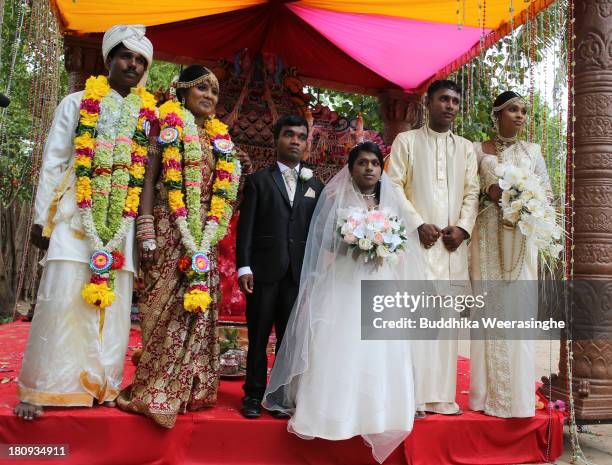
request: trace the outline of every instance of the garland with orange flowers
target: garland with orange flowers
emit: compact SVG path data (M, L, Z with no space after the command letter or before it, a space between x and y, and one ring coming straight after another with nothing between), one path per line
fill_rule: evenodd
M125 258L119 250L137 214L147 160L148 134L151 123L157 119L154 97L142 87L133 88L130 94L121 100L112 94L106 76L89 77L80 105L80 117L74 141L75 151L74 167L76 178L76 198L85 232L93 248L90 263L92 274L90 281L82 290L84 300L102 310L111 305L115 298L114 289L114 271L123 268Z

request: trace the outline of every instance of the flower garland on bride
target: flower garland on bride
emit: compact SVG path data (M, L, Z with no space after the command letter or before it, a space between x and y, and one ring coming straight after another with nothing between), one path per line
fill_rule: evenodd
M198 135L198 130L193 114L176 100L169 100L159 108L161 129L159 140L164 147L162 152L163 180L168 192L168 201L172 217L181 233L181 239L188 255L179 261L179 269L186 274L189 284L185 292L183 301L185 310L191 312L205 312L212 299L206 280L210 265L209 255L212 248L226 235L233 212L232 203L237 197L241 171L241 166L236 154L235 147L229 135L227 126L214 117L207 120L204 128L209 139L215 160L214 180L212 188L212 196L204 225L201 213L202 165L202 142Z
M76 130L74 168L76 179L76 198L84 229L93 249L90 261L91 278L82 291L83 300L103 310L115 301L114 287L115 272L123 267L125 258L119 250L137 214L147 161L148 135L151 125L157 118L154 97L142 87L133 88L128 96L120 101L113 93L105 75L88 78L80 105L80 117Z

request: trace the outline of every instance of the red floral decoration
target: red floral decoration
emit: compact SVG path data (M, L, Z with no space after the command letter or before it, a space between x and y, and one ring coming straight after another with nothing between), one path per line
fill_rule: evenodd
M113 261L111 269L115 270L122 269L125 263L125 257L120 251L116 250L112 251Z

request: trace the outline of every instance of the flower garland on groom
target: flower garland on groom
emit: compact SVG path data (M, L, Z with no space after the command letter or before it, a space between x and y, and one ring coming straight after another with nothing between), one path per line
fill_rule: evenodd
M91 275L90 283L84 286L82 295L86 302L103 310L115 301L113 289L115 272L123 267L125 258L120 249L137 216L147 159L148 138L150 126L156 119L155 98L142 87L138 86L121 102L115 99L105 76L88 78L80 107L80 118L74 141L75 150L76 198L85 232L93 248L90 261Z

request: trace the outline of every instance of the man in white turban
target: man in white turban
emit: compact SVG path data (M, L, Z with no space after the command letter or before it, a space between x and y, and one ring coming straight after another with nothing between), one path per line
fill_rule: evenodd
M131 104L122 105L132 88L145 82L147 70L152 63L153 49L143 26L113 26L105 33L102 48L108 75L89 80L85 90L67 95L57 107L45 146L34 208L34 221L31 240L35 245L47 251L33 319L18 384L20 402L15 409L15 414L26 421L42 416L42 406L92 406L94 402L112 404L119 392L129 335L134 270L134 224L130 223L126 234L114 249L125 257L123 266L114 271L114 280L110 283L115 301L104 307L99 300L95 306L87 302L82 291L92 277L94 251L91 227L85 228L81 219L87 219L83 202L83 188L76 189L76 179L89 178L91 215L107 211L109 199L112 206L108 211L127 208L126 198L112 193L128 188L114 172L127 169L119 160L105 160L109 155L116 157L115 145L131 140L138 129L147 134L154 117L146 125L138 123L140 110L155 100L141 91L132 94ZM96 138L86 149L77 137L86 133ZM103 176L109 174L113 184L105 188ZM106 205L97 200L105 196ZM109 189L104 196L99 195L104 189ZM105 225L112 227L107 218Z
M123 48L139 55L146 60L147 65L144 73L140 80L139 84L144 86L146 83L148 67L152 64L153 56L153 45L145 35L146 27L141 25L118 25L112 27L104 33L102 45L102 52L105 62L117 52L119 48Z

